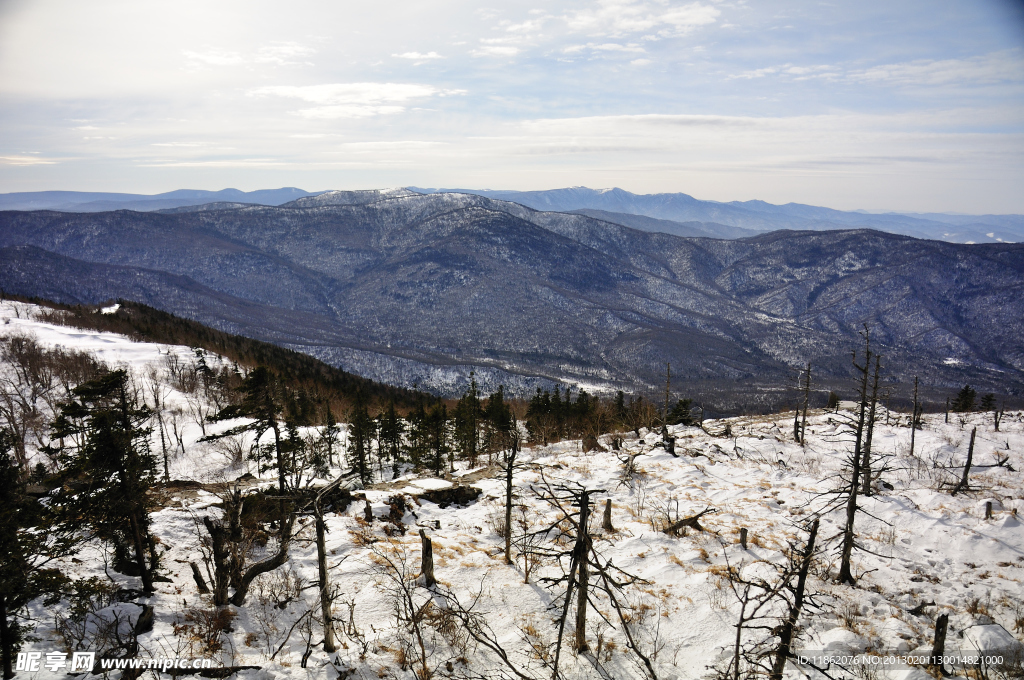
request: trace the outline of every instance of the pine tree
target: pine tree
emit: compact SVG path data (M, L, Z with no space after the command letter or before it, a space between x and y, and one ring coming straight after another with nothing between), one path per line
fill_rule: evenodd
M976 391L969 385L965 385L958 393L956 397L950 405L950 409L955 412L963 413L973 411L975 407L976 397Z
M397 414L394 402L390 401L385 411L380 414L378 427L379 439L379 454L382 459L391 461L393 480L399 476L402 456L402 444L405 427L403 421Z
M476 467L479 452L480 426L482 411L479 395L479 391L473 374L471 371L471 383L464 395L460 399L453 413L454 436L455 442L460 458L469 462L471 466Z
M375 426L374 421L369 415L365 398L360 392L356 398L356 402L351 415L349 435L349 465L358 472L361 482L365 485L370 482L371 472L371 466L372 440L374 436Z
M285 393L276 376L266 366L259 366L246 376L239 389L243 397L240 403L228 406L220 411L213 419L224 420L236 418L249 418L253 421L219 434L203 439L208 440L226 437L248 432L256 432L256 443L268 430L272 430L274 435L274 449L278 474L279 492L284 495L286 488L286 476L287 467L284 455L279 418L284 409Z
M155 544L150 534L150 512L153 502L147 493L155 481L157 472L155 457L149 449L150 428L144 427L152 415L147 407L138 405L135 393L131 391L127 372L121 369L80 385L73 390L75 399L62 407L54 438L81 435L83 444L76 449L64 452L65 466L70 472L88 480L87 488L79 493L61 492L56 503L77 512L100 536L113 544L118 568L139 572L145 593L153 593L152 571L157 567ZM75 433L76 424L83 429ZM150 561L145 560L148 548Z
M437 402L432 408L426 419L426 426L429 466L438 477L443 475L446 458L449 458L452 452L449 441L447 408L443 402Z
M45 533L24 530L30 526L38 523L38 517L43 506L23 496L24 487L17 462L12 454L14 437L6 430L0 430L0 653L2 657L3 679L14 677L13 662L30 627L18 622L28 603L40 594L40 582L37 564L49 551Z

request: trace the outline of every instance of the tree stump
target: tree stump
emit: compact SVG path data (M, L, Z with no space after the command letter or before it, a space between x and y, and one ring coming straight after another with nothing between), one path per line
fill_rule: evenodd
M367 523L372 523L373 519L373 513L372 508L369 501L366 499L364 509L364 518Z
M603 530L611 532L614 531L611 518L611 512L612 506L610 498L605 501L606 502L603 514L603 519L602 526Z
M748 530L745 528L740 528L740 542L743 549L747 551L747 544Z
M193 577L197 586L198 592L201 594L208 594L210 591L196 563L194 562L190 562L190 566L192 571Z
M938 667L939 672L943 675L947 675L943 667L941 658L944 654L944 646L948 623L948 614L942 614L936 619L934 639L930 667Z
M429 588L433 587L436 583L433 568L432 542L423 529L420 529L419 533L421 540L421 545L422 549L421 556L421 570L424 587Z

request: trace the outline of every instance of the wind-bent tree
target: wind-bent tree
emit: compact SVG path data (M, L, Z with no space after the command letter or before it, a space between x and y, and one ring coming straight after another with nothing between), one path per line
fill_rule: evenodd
M219 421L236 418L249 418L251 422L232 428L226 432L203 439L217 439L241 434L247 432L255 433L254 449L258 449L259 440L269 429L274 435L274 450L278 475L279 492L283 495L286 490L286 474L288 467L284 455L279 418L284 410L284 389L275 375L266 366L259 366L251 371L244 379L239 389L242 394L242 399L240 403L228 406L217 413L214 419Z
M149 513L153 502L147 493L156 479L156 460L149 447L150 429L146 427L152 415L130 384L127 372L121 369L80 385L73 390L75 399L62 407L54 428L54 438L66 439L76 434L81 434L82 446L62 452L66 470L86 480L86 488L80 492L62 491L55 500L57 504L75 512L94 528L100 537L111 542L115 550L115 559L120 568L139 572L145 593L153 593L152 571L157 567L155 544L151 537ZM146 560L147 547L151 561Z
M0 660L4 680L14 677L14 660L31 626L22 623L28 603L39 596L55 594L64 577L56 570L46 568L47 563L56 558L72 553L75 547L74 536L51 510L36 500L24 494L24 477L20 474L17 460L12 454L14 437L6 430L0 430Z

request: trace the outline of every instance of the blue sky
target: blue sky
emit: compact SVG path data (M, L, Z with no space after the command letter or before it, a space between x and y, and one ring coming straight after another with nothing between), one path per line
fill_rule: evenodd
M683 191L704 199L791 201L848 209L1024 213L1024 17L1023 3L1000 0L945 1L753 2L610 0L545 3L506 1L262 2L0 0L0 192L57 189L154 193L179 188L362 188L396 186L543 189L575 185L624 188L639 193Z

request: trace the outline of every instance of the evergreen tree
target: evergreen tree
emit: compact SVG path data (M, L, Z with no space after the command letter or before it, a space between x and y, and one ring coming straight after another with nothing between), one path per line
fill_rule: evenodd
M680 425L691 426L697 424L691 412L693 408L693 403L692 399L679 399L676 403L668 415L667 422L671 425Z
M450 445L448 430L448 419L447 408L444 403L440 401L433 406L426 419L427 448L429 461L429 466L438 477L443 475L446 459L448 459L452 469L454 469L454 461L451 457L453 451Z
M980 409L985 412L996 411L996 399L994 394L990 393L983 396L980 403Z
M405 427L403 421L397 414L394 403L390 401L386 410L380 414L378 427L379 437L379 454L382 459L390 461L392 468L392 479L399 477L401 459L402 443Z
M480 436L481 406L478 389L472 372L471 374L471 382L469 387L458 403L453 414L454 435L455 445L461 459L468 461L470 465L475 467L477 463Z
M955 412L969 412L974 410L976 399L976 391L969 385L965 385L958 393L951 405L951 409Z
M515 426L514 416L508 404L505 400L503 386L499 386L498 391L490 395L483 410L484 434L484 446L488 456L488 462L492 465L494 454L499 451L506 450L510 447L509 436L513 433Z
M428 420L422 397L417 402L416 406L407 418L409 424L408 429L407 458L416 471L421 470L428 456Z
M208 440L237 435L246 432L254 432L257 445L261 437L269 430L273 431L274 437L273 450L276 457L276 466L278 473L279 492L283 495L286 489L286 480L285 475L288 468L284 456L279 418L284 409L285 391L274 374L264 366L259 366L246 376L239 389L242 394L241 402L222 409L213 419L222 420L237 418L250 418L252 422L233 428L226 432L203 439ZM259 452L259 447L254 444L254 451ZM258 463L261 457L257 452Z
M153 503L147 493L157 478L156 460L149 447L150 430L145 426L152 415L147 407L138 405L136 395L130 390L128 374L123 368L80 385L73 390L75 399L63 406L57 422L55 436L65 438L78 433L82 435L83 445L64 454L64 463L70 472L88 480L86 489L78 493L62 492L56 502L80 516L95 529L98 535L113 544L118 568L139 573L145 593L153 593L152 571L157 567L155 544L150 534L150 511ZM76 427L84 428L79 432L71 431ZM147 547L150 557L148 565L146 559Z
M371 465L372 441L375 431L375 423L369 414L365 398L360 392L356 398L356 402L351 415L349 435L349 465L358 472L361 482L365 485L370 482L371 474Z
M53 515L41 504L25 494L18 463L12 454L13 438L7 430L0 430L0 659L4 680L14 677L13 662L31 627L20 622L30 601L42 595L55 593L63 578L57 571L43 567L52 558L71 552L73 545L69 534L55 525Z

